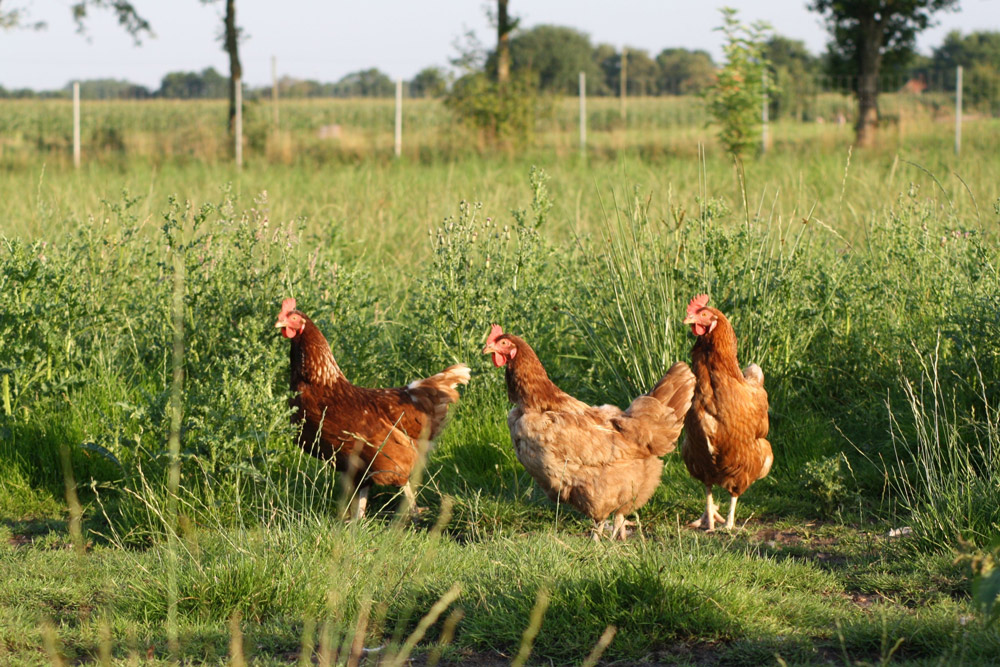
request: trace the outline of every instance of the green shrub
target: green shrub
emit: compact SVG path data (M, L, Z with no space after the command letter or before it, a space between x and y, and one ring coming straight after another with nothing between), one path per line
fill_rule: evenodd
M758 22L748 26L738 22L736 9L722 8L723 24L719 29L724 34L726 42L723 48L726 58L725 64L717 71L715 83L705 90L709 110L719 127L719 138L726 150L739 157L758 144L761 124L761 111L767 86L765 76L768 66L764 53L766 39L769 28L765 23Z

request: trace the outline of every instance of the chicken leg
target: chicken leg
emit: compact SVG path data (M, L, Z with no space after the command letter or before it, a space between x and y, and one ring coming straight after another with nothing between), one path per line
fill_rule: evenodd
M731 501L728 516L725 525L725 530L732 530L735 526L735 513L738 497L737 495L731 495Z
M706 510L700 518L688 524L690 528L704 529L708 532L714 532L716 522L722 523L726 520L718 513L718 506L713 499L712 487L706 484Z
M603 536L603 533L607 523L606 519L605 521L594 521L595 524L591 534L591 536L594 542L600 542Z
M356 502L354 506L354 520L359 520L364 518L368 499L369 490L369 486L364 486L358 489Z
M416 494L408 481L402 488L405 499L405 503L407 507L407 511L411 518L415 518L427 508L418 507Z
M617 538L621 541L625 541L627 537L627 533L626 526L635 526L634 522L626 520L624 514L615 514L614 527L611 537L612 541Z

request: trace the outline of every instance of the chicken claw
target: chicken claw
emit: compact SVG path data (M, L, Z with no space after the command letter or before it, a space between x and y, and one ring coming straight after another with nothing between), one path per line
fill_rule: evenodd
M706 530L706 532L714 532L716 523L725 523L726 519L718 512L719 507L714 501L711 487L706 487L706 510L700 518L689 523L688 526L692 528Z

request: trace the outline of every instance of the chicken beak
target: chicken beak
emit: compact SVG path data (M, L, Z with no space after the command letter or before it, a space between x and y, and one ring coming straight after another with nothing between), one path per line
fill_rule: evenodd
M279 318L275 324L275 328L283 328L289 326L284 318Z
M483 348L482 352L483 354L487 354L496 353L497 351L493 345L493 344L489 343Z
M694 324L695 320L693 316L688 316L683 320L683 324L688 325Z

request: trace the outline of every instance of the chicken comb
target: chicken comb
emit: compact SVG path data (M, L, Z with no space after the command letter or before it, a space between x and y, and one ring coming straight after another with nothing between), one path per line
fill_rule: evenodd
M280 314L281 318L286 316L296 309L296 300L293 298L287 298L283 300Z
M501 327L497 324L492 324L490 332L487 339L487 344L492 344L504 333Z
M693 317L709 303L709 296L706 294L701 294L694 297L689 303L687 307L687 317Z

